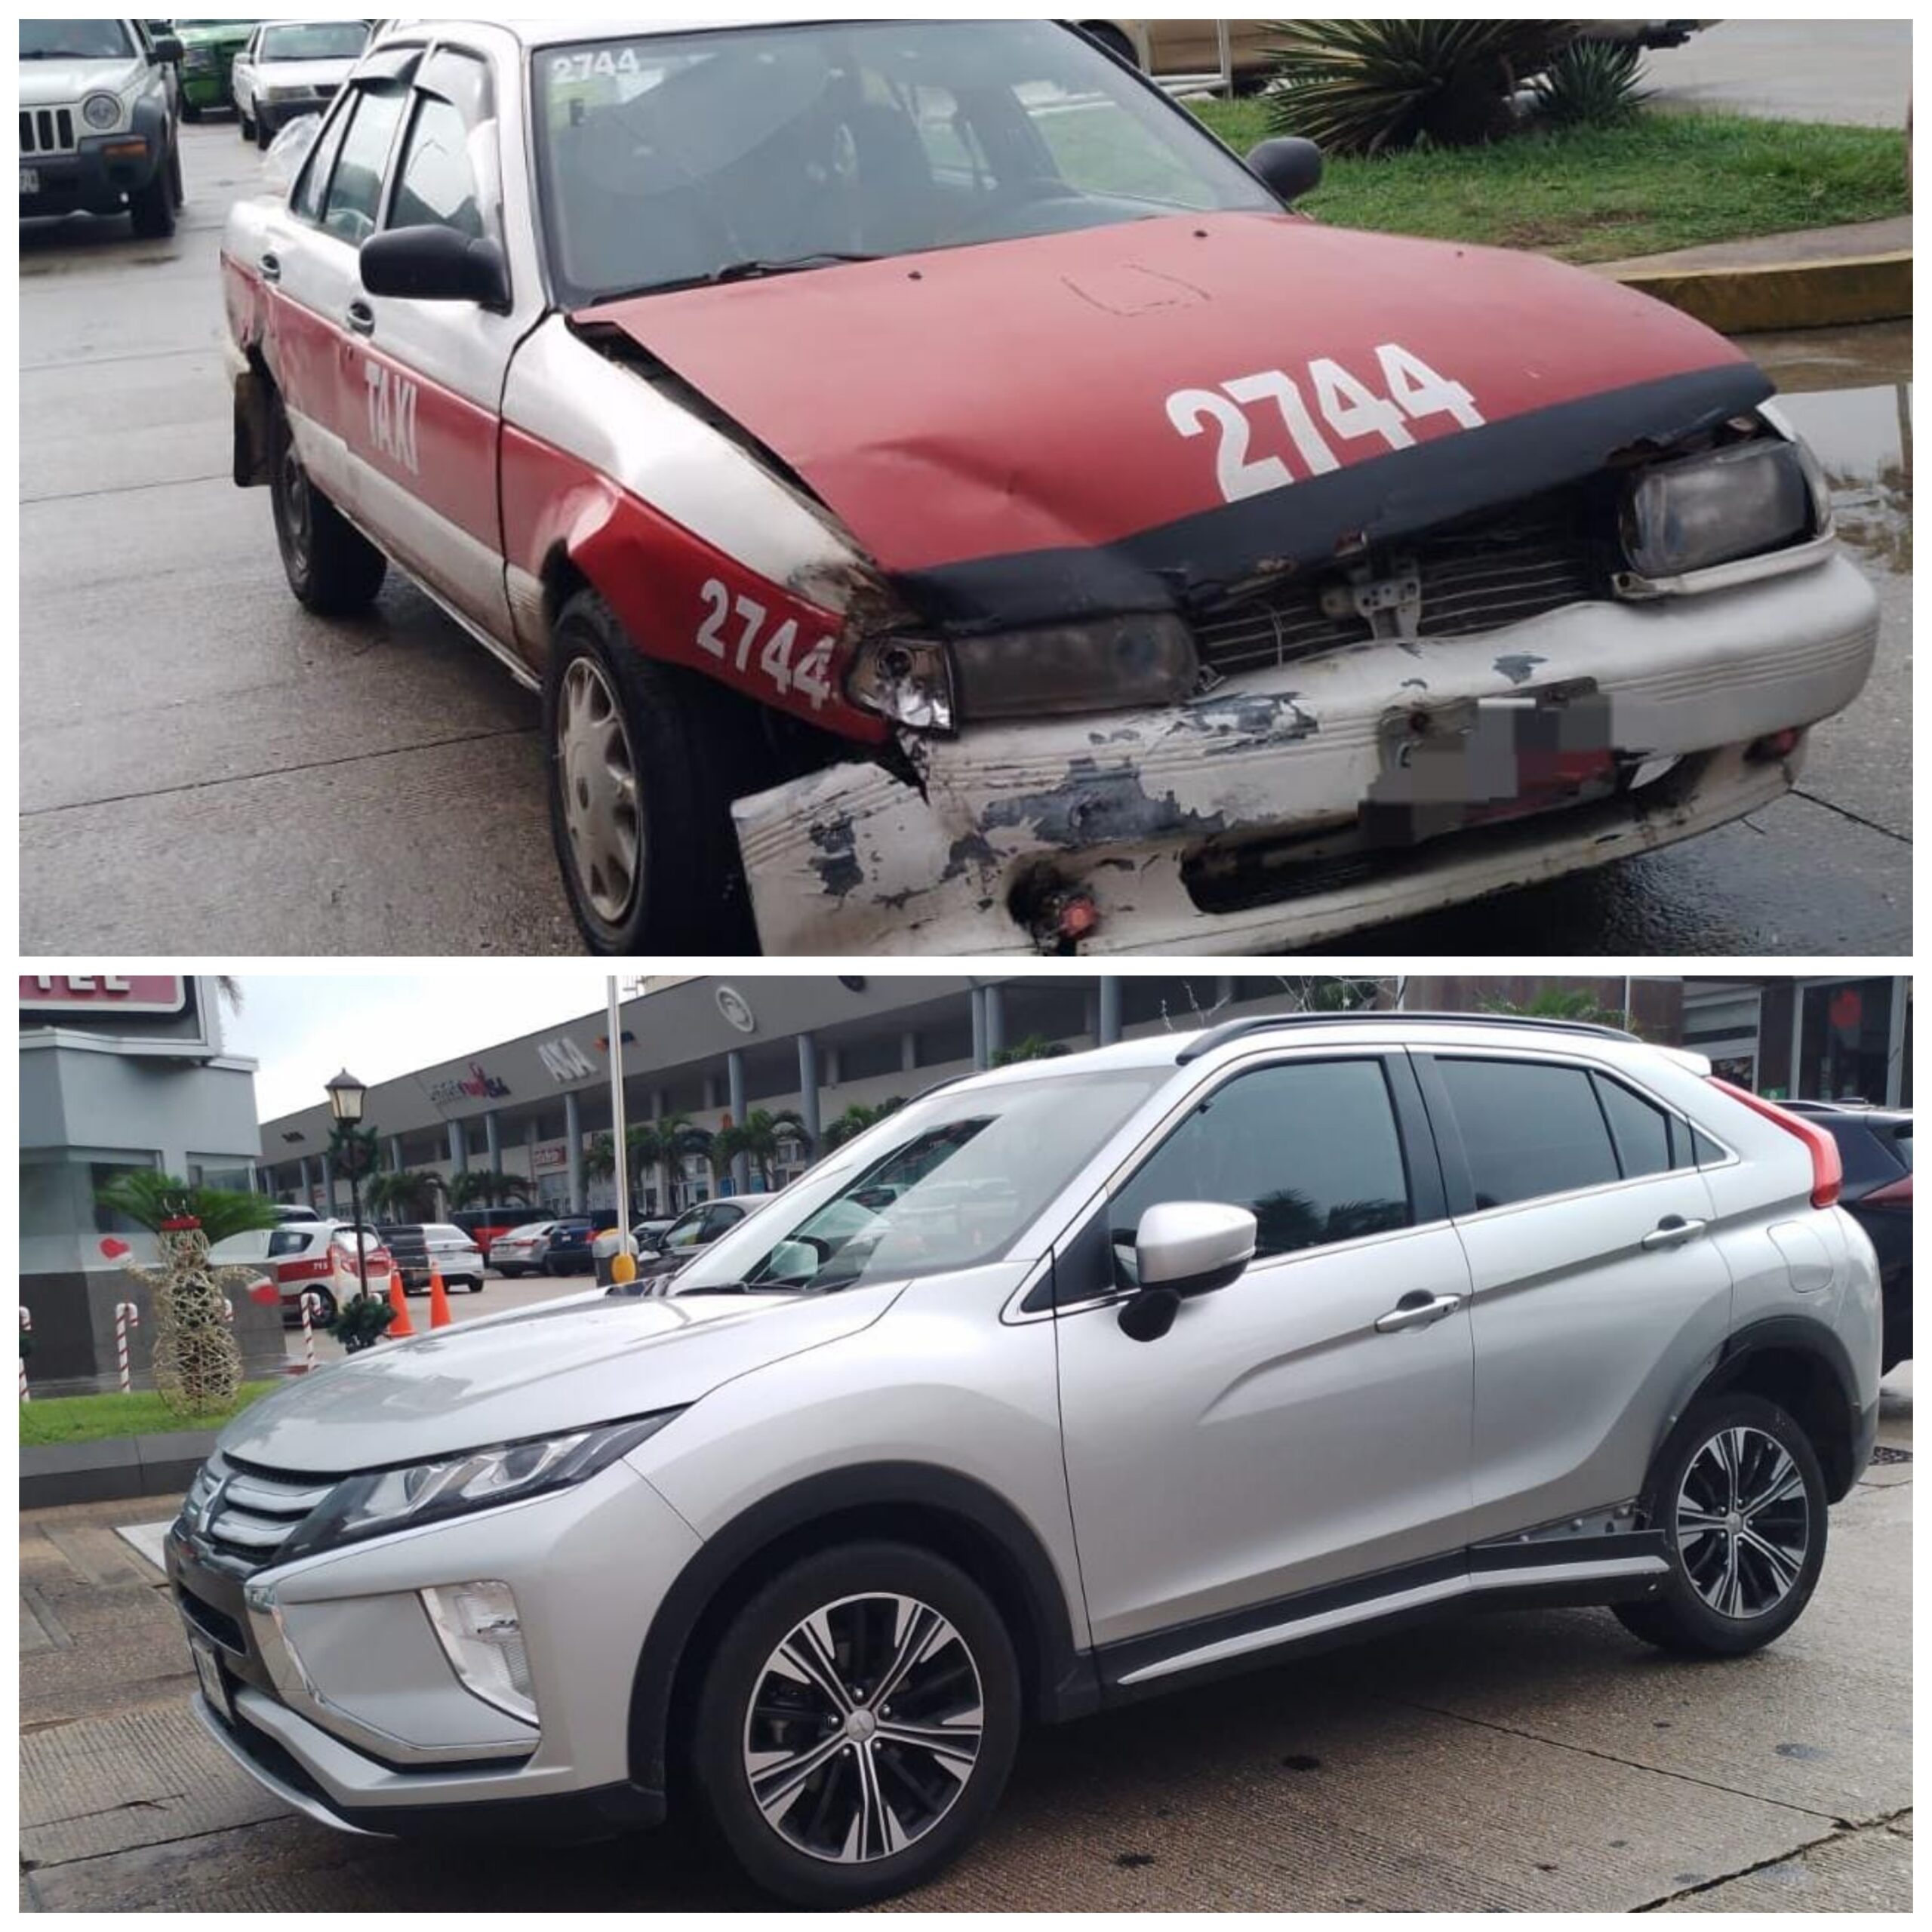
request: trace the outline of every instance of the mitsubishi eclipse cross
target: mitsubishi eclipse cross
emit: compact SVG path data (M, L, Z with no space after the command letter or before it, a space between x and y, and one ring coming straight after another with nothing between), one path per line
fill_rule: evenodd
M1327 229L1291 208L1320 173L1309 143L1276 140L1240 161L1187 112L1066 23L1016 20L666 26L414 23L381 35L324 118L287 196L238 204L221 250L238 484L266 485L294 593L323 614L365 607L392 560L543 700L550 822L563 881L587 943L601 952L1235 952L1297 946L1682 840L1761 808L1795 784L1810 727L1850 704L1868 677L1878 632L1875 593L1835 543L1827 485L1748 358L1696 321L1610 281L1530 254Z
M1365 1014L1235 1023L950 1082L873 1126L695 1257L661 1297L600 1297L480 1321L377 1350L288 1386L228 1425L166 1540L168 1567L199 1676L197 1715L239 1764L291 1807L352 1832L610 1835L690 1807L773 1894L829 1907L903 1890L958 1855L993 1814L1028 1722L1054 1722L1432 1614L1496 1605L1607 1604L1638 1639L1698 1657L1734 1657L1772 1641L1803 1612L1824 1561L1828 1515L1869 1460L1878 1420L1881 1300L1872 1248L1841 1207L1837 1144L1814 1124L1713 1078L1704 1060L1584 1025Z

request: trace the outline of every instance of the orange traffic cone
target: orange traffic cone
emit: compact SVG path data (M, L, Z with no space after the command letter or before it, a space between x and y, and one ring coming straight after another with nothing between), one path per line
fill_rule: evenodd
M429 1326L432 1330L450 1325L452 1318L439 1269L433 1262L431 1266L429 1290L430 1309Z
M389 1299L394 1317L385 1334L389 1339L413 1338L416 1333L411 1321L399 1269L392 1268Z

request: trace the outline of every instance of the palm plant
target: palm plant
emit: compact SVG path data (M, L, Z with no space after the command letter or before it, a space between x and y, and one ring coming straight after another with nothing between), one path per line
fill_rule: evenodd
M1459 20L1431 18L1312 20L1277 23L1281 38L1273 72L1280 85L1268 97L1274 132L1308 137L1335 153L1374 154L1416 145L1466 146L1496 138L1512 125L1511 98L1576 38L1578 23L1504 19Z
M1001 1049L992 1056L992 1064L996 1067L1066 1056L1070 1050L1064 1042L1051 1041L1039 1035L1029 1035L1011 1046Z
M438 1176L427 1171L404 1171L380 1173L371 1177L362 1190L370 1211L377 1219L402 1222L422 1222L436 1217L438 1197L445 1186Z
M531 1184L522 1177L481 1168L458 1173L442 1185L450 1211L512 1204L528 1204L532 1198Z
M1605 1006L1588 987L1546 986L1539 989L1528 1000L1518 1001L1498 996L1483 1001L1481 1011L1503 1016L1555 1020L1625 1029L1629 1027L1628 1015L1621 1009Z
M687 1114L676 1112L654 1122L641 1123L627 1133L626 1141L635 1174L641 1178L646 1167L653 1171L657 1183L657 1198L661 1208L669 1208L672 1199L669 1187L669 1171L689 1155L696 1155L715 1161L712 1134L696 1124Z
M821 1138L822 1149L829 1153L907 1104L903 1098L893 1097L872 1106L858 1103L848 1106L843 1114L824 1128Z
M1565 48L1531 83L1538 113L1546 124L1557 128L1620 126L1634 119L1651 97L1651 91L1644 85L1641 50L1632 44L1578 40Z
M720 1130L712 1139L712 1155L715 1164L729 1165L743 1154L758 1171L762 1187L768 1192L772 1187L772 1170L780 1155L781 1143L786 1140L802 1143L810 1152L811 1143L803 1118L794 1110L752 1109L743 1123Z

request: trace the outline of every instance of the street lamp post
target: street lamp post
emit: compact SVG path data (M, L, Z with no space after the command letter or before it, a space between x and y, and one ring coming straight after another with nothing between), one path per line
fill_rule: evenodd
M358 1136L367 1097L367 1088L344 1070L325 1084L335 1128L339 1161L347 1171L351 1186L352 1231L358 1281L358 1299L368 1298L365 1251L360 1215L359 1184L365 1151Z

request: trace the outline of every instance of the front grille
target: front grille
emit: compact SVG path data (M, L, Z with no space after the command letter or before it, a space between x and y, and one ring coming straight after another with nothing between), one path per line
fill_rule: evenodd
M1379 584L1410 583L1420 591L1406 614L1391 609L1373 620L1352 608L1351 572L1340 569L1287 582L1264 595L1224 606L1196 620L1194 634L1202 663L1222 677L1281 665L1386 637L1447 638L1495 631L1605 594L1608 564L1589 532L1581 503L1561 497L1543 500L1375 551L1358 567L1361 579Z
M311 1479L228 1465L210 1475L213 1463L197 1478L184 1509L192 1531L226 1569L250 1574L271 1563L299 1525L326 1499L334 1486L333 1481Z
M185 1619L217 1644L237 1655L247 1654L246 1636L234 1619L184 1588L177 1592L177 1601Z
M20 111L20 144L22 155L71 152L75 149L72 109L57 108Z

